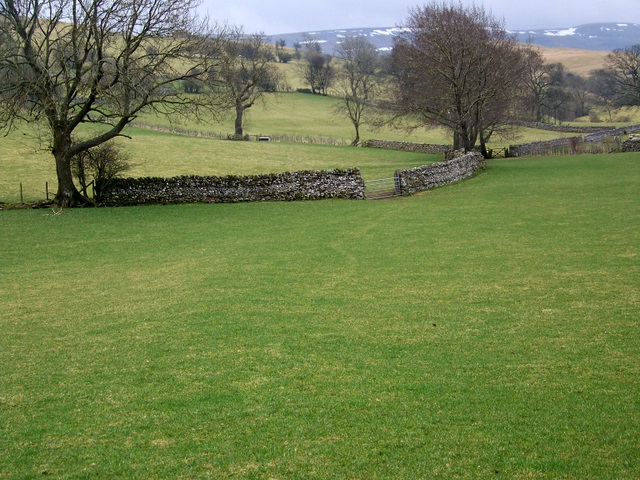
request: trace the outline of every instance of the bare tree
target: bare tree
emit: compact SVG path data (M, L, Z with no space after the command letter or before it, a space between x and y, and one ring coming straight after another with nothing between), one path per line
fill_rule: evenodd
M422 124L438 124L453 131L454 148L470 150L479 142L485 156L488 137L510 121L513 113L513 104L518 97L517 91L522 85L524 74L524 65L522 47L506 33L502 23L485 12L483 8L474 6L466 9L460 4L431 3L411 10L405 33L396 39L393 52L394 68L397 82L395 108L397 112L411 118L418 118Z
M589 94L587 86L587 80L583 77L581 75L569 72L567 73L565 81L569 92L574 103L574 113L576 117L581 117L589 114Z
M174 87L185 79L203 80L213 66L212 55L216 49L213 34L206 21L199 21L194 14L197 0L0 0L0 36L3 40L0 61L1 128L9 129L18 121L43 120L49 134L50 150L55 160L58 184L55 202L63 206L80 206L88 201L79 193L73 181L71 163L73 157L122 134L124 128L144 110L154 109L164 115L184 114L194 106L195 97L184 98ZM94 135L81 141L74 141L74 133L84 123L94 123L103 125Z
M606 110L610 121L612 121L612 112L615 107L618 106L618 97L617 86L613 77L609 71L605 69L600 69L592 72L588 80L588 88L590 92L596 96L600 103Z
M304 42L305 50L298 68L298 72L303 79L310 85L312 93L326 95L328 90L333 84L335 73L332 63L332 56L323 53L320 43L316 40L310 37Z
M364 37L358 36L356 37L348 37L340 43L336 50L336 55L341 61L337 75L337 90L341 101L336 108L337 112L350 120L355 130L355 137L351 145L357 145L360 141L360 128L364 120L365 115L372 107L372 102L379 90L381 70L379 54L375 46Z
M297 60L301 59L301 55L300 51L302 48L302 46L300 42L294 42L292 45L294 52L293 57Z
M213 83L217 84L230 103L235 113L235 136L243 137L243 121L245 112L260 100L264 100L265 93L275 91L281 77L279 68L273 63L274 55L267 37L262 34L254 34L246 37L240 30L228 36L222 51L220 68L212 76Z
M637 44L624 49L617 49L607 56L606 60L604 73L609 77L611 84L615 89L618 105L640 105L640 44Z
M528 94L527 102L536 122L542 122L544 114L550 115L561 107L566 99L561 93L565 80L564 66L560 63L547 64L539 50L529 47L526 51L525 59L527 75L526 82L526 87Z

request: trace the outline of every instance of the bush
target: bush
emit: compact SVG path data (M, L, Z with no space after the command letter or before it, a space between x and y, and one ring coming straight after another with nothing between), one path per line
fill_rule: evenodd
M287 52L280 52L278 55L278 57L281 63L287 64L288 63L294 58L293 54L291 54Z
M101 200L102 194L111 182L120 176L131 168L127 154L113 142L107 142L76 155L72 161L72 169L74 174L77 178L84 196L88 197L87 190L88 186L93 182L94 188L94 200L99 204Z

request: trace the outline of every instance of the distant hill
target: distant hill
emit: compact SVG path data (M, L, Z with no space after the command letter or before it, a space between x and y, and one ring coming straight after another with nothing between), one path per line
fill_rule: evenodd
M512 31L520 41L531 40L534 44L546 47L561 48L571 48L587 50L601 50L610 51L615 49L628 47L640 43L640 24L630 23L593 23L565 29L552 29L521 31Z
M530 40L534 44L545 47L609 51L619 48L623 48L640 43L640 24L632 23L595 23L561 29L545 29L510 31L519 40L525 42ZM273 43L283 38L289 47L298 42L303 43L307 37L315 38L322 46L325 53L333 53L338 43L347 36L356 36L361 35L366 37L381 50L390 50L393 43L393 38L401 32L400 28L379 27L373 28L346 29L282 34L272 36Z

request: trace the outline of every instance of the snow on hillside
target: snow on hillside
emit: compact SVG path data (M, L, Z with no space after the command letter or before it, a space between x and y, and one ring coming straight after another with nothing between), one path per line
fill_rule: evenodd
M597 23L559 29L548 29L509 31L520 41L529 41L540 46L570 48L593 50L612 50L618 48L623 48L640 43L640 23ZM282 39L286 41L287 46L291 47L296 43L303 43L310 37L321 44L324 52L333 53L337 45L348 36L366 36L380 51L387 51L391 49L393 42L393 38L401 33L404 29L397 27L379 27L373 28L346 29L283 34L271 36L274 42Z

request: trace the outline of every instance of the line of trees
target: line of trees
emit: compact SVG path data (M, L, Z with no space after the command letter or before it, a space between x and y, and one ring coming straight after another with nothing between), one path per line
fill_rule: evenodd
M606 57L604 68L596 70L586 77L567 71L561 63L545 63L542 54L533 47L529 49L527 57L527 76L526 83L527 93L525 107L530 119L540 122L546 121L559 122L573 120L578 117L589 115L594 107L604 107L610 114L613 109L625 106L640 106L640 44L623 49L617 49Z
M355 128L354 144L358 142L360 125L367 120L380 124L379 113L384 112L388 123L402 124L411 128L433 125L443 126L453 133L453 148L479 148L485 156L489 156L486 144L493 135L510 136L514 131L513 124L523 120L555 123L567 121L590 114L594 107L603 107L609 111L624 106L640 105L640 44L615 51L606 57L605 67L586 77L567 71L561 63L546 63L541 52L534 45L518 43L507 33L503 24L480 7L435 2L411 10L402 35L396 38L390 58L383 57L364 37L346 38L336 51L337 63L333 92L341 101L336 111L350 120Z

